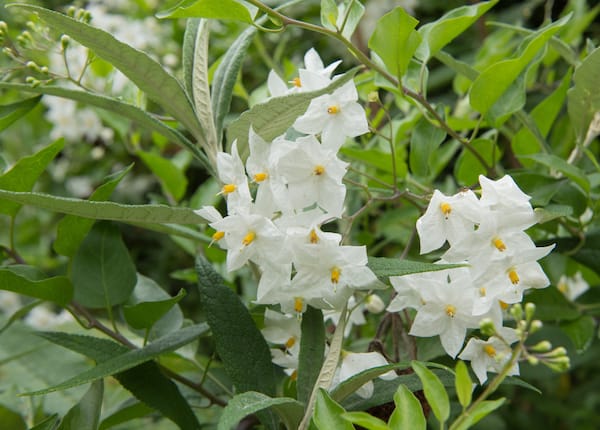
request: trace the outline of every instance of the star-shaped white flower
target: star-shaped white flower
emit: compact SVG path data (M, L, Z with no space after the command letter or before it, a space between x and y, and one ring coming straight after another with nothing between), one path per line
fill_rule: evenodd
M346 351L342 351L341 362L332 382L333 387L359 373L372 368L384 366L389 364L385 358L378 352L361 353L357 353ZM371 380L356 390L356 394L363 398L370 398L373 394L374 386ZM385 380L391 380L397 377L395 371L388 371L378 377Z
M223 152L217 153L217 168L219 179L223 184L221 192L225 197L227 201L228 213L231 214L236 211L241 210L249 206L252 201L248 185L246 174L243 163L238 153L236 141L234 142L230 154Z

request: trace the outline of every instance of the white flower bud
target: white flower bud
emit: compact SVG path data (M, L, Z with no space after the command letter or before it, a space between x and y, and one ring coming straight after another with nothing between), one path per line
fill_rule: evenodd
M366 297L365 302L365 306L368 311L375 314L381 313L385 308L385 305L383 301L378 295L374 294L371 294Z

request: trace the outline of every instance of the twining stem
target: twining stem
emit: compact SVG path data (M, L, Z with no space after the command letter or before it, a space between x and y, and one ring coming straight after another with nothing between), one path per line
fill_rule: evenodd
M495 177L496 173L494 167L488 164L487 162L471 144L470 142L455 131L440 115L422 94L415 92L401 84L399 80L388 72L385 68L374 62L349 40L344 37L339 30L335 31L330 29L309 23L293 19L266 5L259 0L247 0L266 14L274 18L281 23L282 27L290 26L294 26L331 37L342 43L359 61L370 69L376 71L393 85L401 90L403 94L419 103L435 120L440 128L447 132L448 135L462 144L466 149L470 151L482 166L486 169L488 176Z

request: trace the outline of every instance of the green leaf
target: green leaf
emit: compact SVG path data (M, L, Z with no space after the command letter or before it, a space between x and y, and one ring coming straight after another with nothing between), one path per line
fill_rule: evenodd
M444 423L448 418L450 413L450 405L448 395L444 386L438 377L422 363L413 360L412 365L415 372L421 380L425 397L431 408L435 416L440 423Z
M140 402L136 402L132 404L127 401L125 406L103 419L99 426L99 430L106 430L120 424L139 418L143 417L153 412L153 409Z
M566 322L560 324L561 329L567 334L575 346L577 353L582 354L590 347L594 339L596 331L596 323L593 317L589 315L585 315L575 320Z
M54 430L59 420L57 414L53 414L55 415L50 416L29 429L30 430Z
M75 254L79 246L92 227L94 220L83 218L72 215L67 215L57 224L57 237L53 244L54 250L60 254L71 257ZM125 169L109 176L106 181L93 192L89 197L89 201L100 201L108 199L113 191L123 178L132 169L133 163Z
M400 79L406 72L411 59L421 40L420 34L415 30L418 20L407 14L402 7L397 7L390 12L382 16L377 22L375 29L368 42L369 48L377 54L383 61L389 71Z
M343 37L350 40L352 36L361 19L365 12L365 8L360 1L356 0L350 0L340 4L340 11L339 16L340 22L342 17L346 17L345 25L343 22L338 23L341 27L343 24L343 28L340 29ZM347 8L350 7L350 10Z
M5 191L26 192L31 190L40 176L44 171L49 163L53 160L64 147L64 140L58 140L33 155L24 157L18 160L11 169L7 171L0 176L0 191ZM17 202L12 202L2 201L0 204L0 212L14 217L22 205Z
M366 412L348 412L341 414L342 418L352 423L360 426L363 428L370 430L390 430L386 423L380 419L371 415Z
M14 411L0 404L0 423L2 423L2 428L8 430L26 430L27 426L21 415Z
M422 430L426 430L426 421L420 402L412 392L404 385L399 385L394 397L394 402L396 407L389 420L388 424L391 429L401 429Z
M240 3L234 0L219 0L218 2L211 0L183 0L175 6L167 10L159 12L155 15L160 19L169 18L204 18L239 21L252 24L253 20L248 9Z
M581 145L584 142L591 122L596 112L600 111L600 93L597 89L598 78L598 72L600 69L600 48L595 48L581 63L575 70L573 77L574 85L568 92L568 100L567 104L569 116L578 141Z
M91 105L119 115L133 121L146 130L156 132L187 149L200 161L207 170L211 171L212 168L204 153L180 132L158 120L143 110L133 105L106 96L83 91L64 88L56 86L42 86L33 87L29 85L13 83L0 82L0 88L15 89L20 91L51 95L73 100Z
M203 256L199 256L196 261L196 269L198 276L198 286L203 310L206 314L207 321L212 331L216 349L227 373L236 387L238 392L257 391L271 396L275 395L275 369L272 363L269 348L267 344L248 311L239 298L230 288L225 285L223 280Z
M195 340L208 331L208 326L203 323L186 327L154 341L139 349L130 350L123 346L112 341L94 337L55 332L39 332L38 335L54 343L89 357L98 362L96 366L77 375L59 384L39 390L26 393L23 395L39 395L66 389L91 382L109 376L118 374L154 359L164 353L173 351Z
M586 194L589 194L590 190L590 185L589 180L583 171L577 167L569 163L565 160L553 154L538 153L521 157L524 158L533 160L547 167L552 170L557 171L563 174L581 187Z
M89 389L78 404L71 408L62 420L57 430L97 430L99 422L104 392L104 385L102 380L97 380L92 383Z
M379 366L365 370L343 381L331 391L331 397L336 401L341 402L355 392L366 383L392 370L409 368L410 364L406 362L401 362L383 366Z
M472 399L473 383L466 365L463 360L459 360L456 364L455 371L455 387L458 398L461 405L464 408L468 407L471 403Z
M455 169L455 175L459 184L469 186L477 183L479 175L487 173L486 169L471 151L464 149L456 162ZM492 139L482 138L478 138L471 142L472 147L477 151L490 166L493 166L497 160L501 158L502 153L500 149Z
M533 302L536 306L535 318L544 321L570 320L574 320L580 317L580 313L572 302L568 301L560 291L556 288L547 288L542 290L534 290L528 293L524 299L526 302Z
M469 6L464 6L453 9L434 22L423 25L419 29L419 33L423 40L416 53L417 58L425 62L435 55L448 44L473 24L485 13L499 1L497 0L484 2Z
M431 172L431 165L434 152L444 140L446 136L446 132L438 127L435 126L423 117L412 131L410 143L409 164L413 174L422 177L427 177Z
M174 207L163 205L128 205L111 202L97 202L71 198L59 197L41 193L25 192L13 192L0 189L0 200L7 200L21 204L26 204L61 213L70 214L86 218L146 224L147 223L197 224L207 222L202 217L198 215L191 208Z
M338 8L337 2L334 0L321 0L320 15L321 24L326 28L335 31L337 30Z
M300 402L307 404L311 395L312 389L316 382L322 365L324 360L325 348L325 327L322 311L308 306L306 311L302 317L301 327L300 348L298 363L297 397Z
M570 18L570 14L549 25L534 33L524 40L516 57L511 59L500 61L488 67L482 71L472 85L470 91L469 98L471 106L476 110L485 115L522 73L540 50L545 47L551 37L563 27Z
M248 152L248 137L250 127L266 141L270 142L276 137L286 132L300 115L304 114L312 99L321 95L330 93L352 79L358 69L354 68L336 79L327 87L320 90L293 94L274 98L254 106L229 125L227 137L230 144L237 139L237 146L241 156L244 157Z
M74 300L86 307L93 308L108 308L123 303L128 299L136 284L136 270L128 251L122 240L119 228L115 225L108 222L98 222L91 230L82 243L73 259L72 268L72 280L75 287Z
M212 85L212 109L216 130L217 142L222 142L225 117L229 111L235 84L248 48L253 39L257 28L251 27L242 32L229 48L214 73ZM248 130L246 130L245 137L248 138Z
M64 276L58 276L41 280L31 279L22 273L16 272L14 267L9 266L0 269L0 289L13 292L27 296L55 303L61 306L66 306L71 300L73 296L73 286L68 278Z
M317 393L313 418L314 423L319 430L353 430L354 426L348 421L342 418L342 414L346 412L339 404L334 401L324 389L320 388Z
M369 257L368 262L368 267L379 277L400 276L409 274L451 269L461 267L463 265L451 264L436 264L412 261L396 258L374 257Z
M5 129L17 120L26 114L34 108L38 104L42 97L34 97L6 105L0 105L0 132Z
M164 293L158 301L155 296L161 294L151 287L153 284L146 282L138 282L134 290L130 300L133 304L123 306L123 313L128 324L135 329L149 329L171 310L187 293L182 288L176 296L171 297L159 287L159 290ZM137 278L143 278L140 274Z
M292 412L293 417L288 422L287 429L297 428L304 410L303 405L294 399L283 397L272 398L264 394L253 391L249 391L237 395L228 401L227 405L223 410L217 429L220 430L229 430L236 427L240 420L249 415L268 408L272 408L281 415L284 420L286 419L285 412Z
M171 196L175 201L179 201L184 196L188 183L186 176L173 162L157 154L150 152L138 151L136 154L141 158L144 163L154 174L159 180L164 193Z
M501 398L496 400L485 400L477 404L463 422L454 429L456 430L465 430L469 428L501 406L503 405L506 399L505 398Z
M68 35L91 50L100 57L115 66L154 101L185 126L194 136L198 141L204 141L204 132L196 117L192 106L179 82L158 63L145 53L115 39L111 34L82 22L56 12L36 6L21 4L12 4L11 7L23 8L36 13L42 19L52 27L63 33Z

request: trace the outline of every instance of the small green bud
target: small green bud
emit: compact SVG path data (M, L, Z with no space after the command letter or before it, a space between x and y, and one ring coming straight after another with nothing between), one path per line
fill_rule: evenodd
M2 50L3 54L4 54L10 57L14 57L14 53L11 48L7 47L4 47Z
M531 323L529 331L533 334L543 327L543 323L539 320L533 320Z
M26 23L26 27L30 30L34 32L36 32L37 28L35 23L31 21L27 21Z
M539 360L540 361L538 357L531 355L530 354L527 358L528 363L534 366L539 364Z
M26 77L25 82L29 84L34 88L40 85L41 83L39 80L31 76L27 76L29 77Z
M527 325L526 321L523 320L519 320L517 324L517 328L519 331L524 332L527 330Z
M61 48L63 51L66 50L70 42L70 37L67 35L62 34L60 41L61 45Z
M74 6L70 6L67 10L66 15L72 18L74 17L77 10L78 9Z
M378 103L380 100L378 91L371 91L368 95L368 101L371 103Z
M6 34L8 31L8 26L6 22L4 21L0 21L0 34Z
M43 66L40 68L40 72L45 75L49 73L49 70L47 66Z
M545 340L544 340L529 348L531 351L538 352L547 352L551 350L552 346L552 345L549 341Z
M562 372L567 371L570 367L570 361L569 357L565 356L564 356L549 360L543 361L544 364L550 368L558 372Z
M26 67L31 70L36 72L40 72L41 71L38 65L33 61L29 61L26 63Z
M525 312L526 318L529 322L532 319L535 312L536 308L535 304L528 302L525 306Z
M523 319L523 311L522 307L520 303L517 303L512 306L509 311L513 318L518 321Z
M487 336L492 336L496 333L496 329L493 322L490 318L485 318L480 321L479 326L481 333Z
M560 346L551 351L546 354L545 353L545 357L551 358L555 358L560 357L567 356L567 352L565 348L561 346Z
M85 23L90 23L92 19L92 16L90 12L86 10L85 10L82 16L81 20Z

